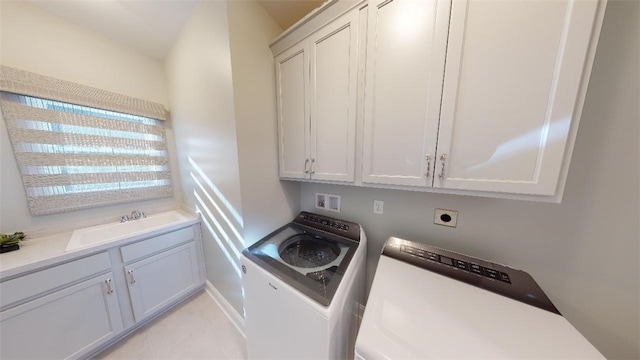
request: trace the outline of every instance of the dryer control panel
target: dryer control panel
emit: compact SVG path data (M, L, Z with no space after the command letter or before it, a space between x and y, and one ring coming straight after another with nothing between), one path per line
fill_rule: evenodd
M382 254L420 267L440 274L484 289L528 304L560 315L560 313L536 282L528 273L502 265L425 244L391 237L385 243Z

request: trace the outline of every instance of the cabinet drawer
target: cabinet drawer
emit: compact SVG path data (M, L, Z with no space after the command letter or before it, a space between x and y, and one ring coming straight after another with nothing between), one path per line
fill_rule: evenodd
M120 250L124 264L125 263L147 256L172 247L174 246L194 239L194 235L193 226L192 226L165 234L145 240L121 247Z
M111 264L108 252L104 252L87 257L33 273L0 283L0 308L3 308L11 304L51 290L66 284L72 283L76 281L100 272L110 270Z

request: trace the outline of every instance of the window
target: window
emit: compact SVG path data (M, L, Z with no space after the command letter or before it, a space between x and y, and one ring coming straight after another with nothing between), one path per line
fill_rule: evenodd
M169 197L173 194L166 139L162 120L65 102L9 92L0 92L0 102L15 154L22 176L31 214L40 215L156 198Z

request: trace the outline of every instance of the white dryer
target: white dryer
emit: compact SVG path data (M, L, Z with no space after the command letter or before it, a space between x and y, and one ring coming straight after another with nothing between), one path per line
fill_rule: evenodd
M513 359L519 358L542 359L605 359L602 355L563 317L536 283L526 272L423 244L391 237L387 240L378 264L356 344L355 359L437 359L452 358Z
M245 314L245 329L249 359L345 359L353 357L360 310L364 300L365 280L366 237L361 226L351 222L302 211L295 219L243 251L242 261Z

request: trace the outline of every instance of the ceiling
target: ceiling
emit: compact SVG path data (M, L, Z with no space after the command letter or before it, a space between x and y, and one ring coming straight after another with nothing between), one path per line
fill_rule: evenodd
M321 5L324 1L322 0L257 0L264 8L267 12L276 22L284 30L288 28L313 10Z
M116 41L127 45L155 58L162 59L167 55L172 45L177 38L183 26L190 16L196 1L190 0L168 1L146 1L124 0L101 1L93 0L74 0L68 1L42 0L40 1L30 1L33 5L82 27L104 35Z
M67 1L53 0L27 0L32 4L46 11L77 25L106 36L118 42L138 50L157 59L165 58L180 32L182 28L189 18L197 0L71 0ZM314 9L322 4L323 0L257 0L260 4L284 30L292 25Z

